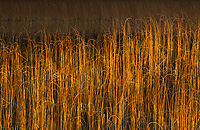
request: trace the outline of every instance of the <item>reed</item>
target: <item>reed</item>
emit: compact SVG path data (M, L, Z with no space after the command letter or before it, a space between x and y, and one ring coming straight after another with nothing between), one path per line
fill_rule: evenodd
M158 20L151 18L143 20L132 22L128 19L122 24L114 24L111 31L92 39L88 39L77 33L76 36L51 34L45 32L40 32L38 40L31 39L27 33L10 37L2 34L0 41L0 129L106 129L186 129L199 129L199 91L200 81L199 74L200 50L199 46L200 40L200 25L189 20L181 18L169 18L163 17Z

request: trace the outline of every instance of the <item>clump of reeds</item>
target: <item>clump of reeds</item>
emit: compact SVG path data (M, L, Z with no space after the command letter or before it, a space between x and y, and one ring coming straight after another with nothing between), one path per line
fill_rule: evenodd
M200 50L199 46L200 38L200 32L199 23L194 23L184 19L168 19L164 18L159 20L152 19L136 21L132 23L128 20L119 27L94 39L85 40L78 34L74 37L67 35L50 35L42 32L38 40L32 40L28 35L11 37L2 34L0 41L0 128L3 129L186 129L199 129L199 100L200 72L199 68L200 56Z

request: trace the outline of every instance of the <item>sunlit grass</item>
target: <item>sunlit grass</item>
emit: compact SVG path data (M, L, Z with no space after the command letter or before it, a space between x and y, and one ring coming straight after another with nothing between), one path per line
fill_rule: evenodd
M16 36L7 40L5 35L1 35L0 46L0 127L2 129L112 129L199 129L199 100L200 72L199 68L200 56L200 50L199 46L200 38L200 32L199 23L192 23L191 21L183 19L165 19L155 20L150 18L149 20L142 20L131 23L128 19L121 25L116 25L111 31L98 36L97 38L84 40L78 33L75 37L68 35L53 35L42 33L37 41L31 39L28 35L22 36Z

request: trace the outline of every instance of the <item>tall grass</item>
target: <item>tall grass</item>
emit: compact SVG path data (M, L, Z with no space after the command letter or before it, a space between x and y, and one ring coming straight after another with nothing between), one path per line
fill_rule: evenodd
M200 58L200 50L199 46L200 38L200 25L185 19L171 19L163 18L159 20L151 19L131 23L128 19L122 25L113 27L112 31L103 34L94 39L87 39L78 34L74 37L67 35L51 35L44 32L40 33L40 37L37 41L30 38L28 34L22 34L11 38L5 35L1 35L0 46L0 129L90 129L199 129L199 114L200 70L199 66Z

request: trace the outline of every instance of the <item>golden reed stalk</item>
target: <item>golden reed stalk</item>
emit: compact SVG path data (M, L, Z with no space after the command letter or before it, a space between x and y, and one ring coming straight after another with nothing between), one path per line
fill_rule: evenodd
M152 19L140 20L133 22L129 19L120 25L113 23L113 27L110 32L105 33L93 39L82 38L78 33L74 36L66 35L48 34L41 32L38 40L32 40L28 34L11 37L2 34L0 41L0 128L5 129L114 129L199 129L199 101L200 71L199 67L200 57L200 50L199 46L200 40L200 24L181 18L172 19L163 17L158 20Z

